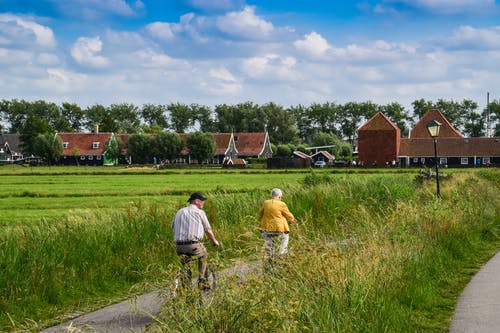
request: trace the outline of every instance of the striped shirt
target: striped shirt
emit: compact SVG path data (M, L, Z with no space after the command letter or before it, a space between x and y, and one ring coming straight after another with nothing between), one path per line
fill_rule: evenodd
M179 210L176 214L173 220L172 225L174 236L174 242L197 241L201 241L203 238L205 230L209 230L212 228L204 211L193 204Z

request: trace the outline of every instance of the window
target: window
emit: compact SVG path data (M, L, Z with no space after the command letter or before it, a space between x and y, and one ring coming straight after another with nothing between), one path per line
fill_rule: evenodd
M89 155L88 158L88 160L93 160L93 155Z
M468 165L468 157L461 157L461 165Z
M414 157L413 159L413 163L418 163L418 157Z
M425 158L421 158L421 160L420 158L421 164L425 164Z
M490 164L490 157L483 157L483 164L488 165Z
M96 158L96 160L101 160L102 156L101 155L97 155Z
M81 160L85 160L85 156L83 155L81 155L80 158Z
M439 164L442 165L446 165L447 163L447 158L445 158L441 157L439 160Z
M63 149L67 149L69 146L69 142L63 142Z
M93 147L92 145L93 149L98 149L100 144L100 142L93 142Z
M234 136L234 142L237 142L238 140L238 136Z

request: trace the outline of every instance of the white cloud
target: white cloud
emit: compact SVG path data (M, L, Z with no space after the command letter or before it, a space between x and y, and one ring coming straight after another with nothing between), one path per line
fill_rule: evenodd
M235 78L227 68L221 67L222 68L214 69L210 69L209 73L208 73L210 77L224 81L229 82L236 82Z
M103 67L109 65L109 60L101 55L97 55L102 51L102 42L99 37L92 38L84 37L80 37L77 41L73 46L71 50L71 54L75 61L82 65L87 65L93 67Z
M146 30L153 36L159 39L164 40L172 40L174 37L174 33L172 28L172 24L163 22L156 22L149 24L146 26Z
M134 57L140 60L140 65L146 67L150 67L157 68L174 66L185 65L186 63L172 58L165 54L157 52L151 49L142 49L144 50L139 50L134 53Z
M18 38L23 35L34 36L35 43L39 45L39 46L52 48L56 45L56 41L52 30L45 26L39 24L30 19L24 18L16 15L8 14L0 14L0 23L16 25L13 28L18 30L10 30L10 31L18 33L15 35L11 35L2 37L5 44L5 38L16 44Z
M477 29L470 26L460 26L454 33L450 38L446 39L445 44L454 48L493 49L500 49L500 26L492 27L488 29Z
M242 64L242 68L246 75L254 79L258 79L274 81L291 80L296 80L300 77L295 70L295 66L297 62L295 58L291 57L282 57L276 54L265 54L267 55L245 59Z
M50 65L52 66L58 64L60 61L57 55L49 53L40 53L37 57L37 62L42 65Z
M247 6L241 12L231 12L223 16L217 18L216 25L220 31L233 36L255 40L263 39L269 36L273 32L274 28L273 24L267 21L266 21L255 15L255 7Z
M304 35L304 39L295 41L294 45L297 49L310 55L317 58L323 58L326 54L332 48L324 38L319 34L315 32L309 33L311 34Z

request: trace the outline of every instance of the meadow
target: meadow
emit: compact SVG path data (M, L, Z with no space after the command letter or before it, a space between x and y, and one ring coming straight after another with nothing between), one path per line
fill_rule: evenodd
M292 229L289 259L269 275L252 274L244 284L229 284L215 294L212 302L203 306L179 302L173 308L166 303L159 327L160 331L219 332L327 332L446 332L458 296L473 273L499 248L500 171L496 169L447 171L450 175L442 184L442 200L435 198L435 183L414 181L418 170L379 170L365 171L311 170L299 171L144 170L56 168L51 169L0 170L2 216L0 238L0 331L34 331L63 320L67 314L88 311L140 293L165 286L178 266L171 240L170 222L175 211L184 205L188 194L194 190L204 191L209 197L205 209L223 246L217 255L223 267L241 260L260 260L262 242L256 230L256 211L272 187L282 187L285 193L284 200L301 222ZM10 210L18 211L19 221Z

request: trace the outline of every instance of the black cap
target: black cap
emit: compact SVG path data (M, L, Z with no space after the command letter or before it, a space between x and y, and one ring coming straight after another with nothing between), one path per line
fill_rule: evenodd
M208 199L206 198L199 192L194 192L194 194L193 192L188 200L188 202L190 202L196 199L198 199L202 201L204 201Z

